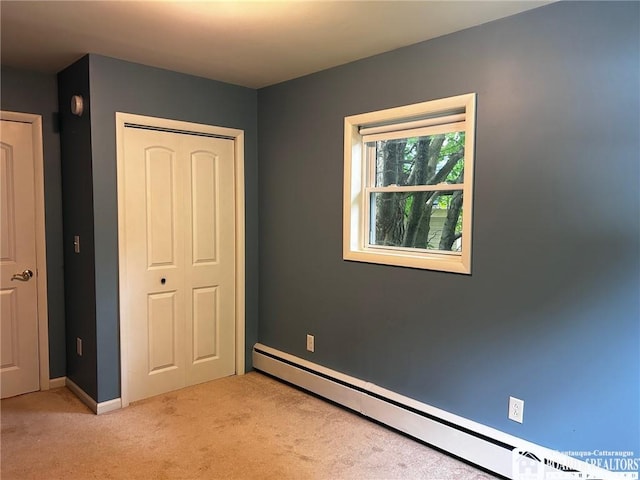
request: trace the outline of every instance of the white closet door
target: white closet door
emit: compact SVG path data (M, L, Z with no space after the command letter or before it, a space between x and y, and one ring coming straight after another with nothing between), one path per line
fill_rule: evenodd
M126 265L125 276L130 337L128 341L130 401L133 401L235 373L235 243L233 141L202 136L172 133L135 128L126 128L124 137L125 151L125 246Z

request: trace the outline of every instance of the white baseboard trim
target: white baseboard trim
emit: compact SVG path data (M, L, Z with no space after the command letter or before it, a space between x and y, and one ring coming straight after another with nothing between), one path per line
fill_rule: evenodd
M66 386L66 377L59 377L57 378L53 378L49 380L49 389L60 388Z
M98 403L97 406L96 414L99 415L110 412L116 410L121 409L122 407L120 398L116 398L108 401Z
M579 479L602 480L639 478L620 472L610 472L574 458L532 443L503 432L412 399L362 380L322 366L258 343L253 348L253 364L254 368L321 396L481 467L513 480L546 479Z
M96 414L99 415L122 408L121 398L114 399L107 401L98 403L90 396L69 378L65 377L66 379L65 385L86 405Z

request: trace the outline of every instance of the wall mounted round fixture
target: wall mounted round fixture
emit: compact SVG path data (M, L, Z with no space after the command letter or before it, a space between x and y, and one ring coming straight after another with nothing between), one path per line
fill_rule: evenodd
M81 116L83 112L83 97L80 95L73 95L71 99L71 110L72 114L79 116Z

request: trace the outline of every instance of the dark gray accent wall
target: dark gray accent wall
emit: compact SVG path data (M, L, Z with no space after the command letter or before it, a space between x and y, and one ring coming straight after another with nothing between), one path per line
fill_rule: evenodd
M64 219L63 246L65 266L66 343L67 347L67 376L95 400L97 394L96 327L96 311L94 229L92 178L91 116L89 82L89 57L85 56L58 74L60 128ZM70 109L70 102L73 95L82 95L84 103L84 112L82 116L72 115ZM73 242L76 235L80 236L80 253L75 253ZM82 356L76 353L76 338L82 339Z
M259 90L260 342L368 381L477 422L556 450L640 450L640 321L639 88L639 3L560 2L501 20L267 88ZM472 276L342 261L343 117L350 115L476 91L477 119L473 246ZM523 425L506 419L509 395L525 400ZM315 335L315 353L305 352L306 333Z
M29 72L6 67L2 67L0 78L0 101L2 110L42 115L42 124L44 167L45 211L47 266L47 282L49 329L49 378L56 378L66 376L65 345L65 326L62 237L62 212L60 158L60 142L57 117L58 105L56 76Z
M91 98L91 133L93 156L93 204L95 239L95 266L98 403L120 396L118 276L117 199L115 124L115 115L117 111L241 129L245 131L246 271L246 365L251 368L251 349L257 338L258 275L257 152L257 94L255 90L95 55L89 55Z

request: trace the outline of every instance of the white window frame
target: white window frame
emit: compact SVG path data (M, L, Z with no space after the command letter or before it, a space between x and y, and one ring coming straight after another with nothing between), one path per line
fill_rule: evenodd
M343 259L348 260L450 272L471 274L472 216L474 160L475 116L476 93L452 97L345 117L344 156L343 239ZM446 131L465 131L464 179L462 184L450 185L445 190L463 189L462 250L458 255L443 251L369 245L368 217L370 206L369 193L380 191L386 192L412 190L443 190L442 186L402 187L397 186L379 187L372 185L371 169L367 164L364 138L375 139L374 135L385 137L393 136L389 131L403 131L401 138L413 133L430 134L443 128L438 125L447 125Z

